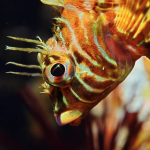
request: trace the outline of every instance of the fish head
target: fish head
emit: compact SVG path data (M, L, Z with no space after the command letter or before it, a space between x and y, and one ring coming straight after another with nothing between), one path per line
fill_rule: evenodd
M79 93L83 91L81 83L76 80L76 76L81 73L77 71L77 67L74 62L74 61L70 56L66 50L61 50L64 48L57 46L53 49L52 49L49 55L44 55L40 53L38 55L38 60L41 66L42 70L43 80L44 78L45 82L43 85L45 93L48 93L51 101L52 101L52 105L54 113L56 120L59 125L64 125L69 123L72 125L77 125L81 122L82 118L84 118L95 104L96 103L86 102L82 101L82 99L78 97L78 93L73 90L75 88L79 89Z

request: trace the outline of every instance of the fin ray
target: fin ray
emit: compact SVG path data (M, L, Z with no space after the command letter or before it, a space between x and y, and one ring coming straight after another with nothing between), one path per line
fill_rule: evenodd
M142 41L146 41L148 42L150 30L150 1L148 0L124 0L122 4L121 2L118 11L118 13L115 20L115 23L114 23L118 32L126 35L126 38L129 38L130 35L130 40L134 40L138 38L139 38L140 34L142 34L142 35L144 39L143 40L141 36L140 39L139 43L136 44L143 43ZM149 29L148 27L149 25Z

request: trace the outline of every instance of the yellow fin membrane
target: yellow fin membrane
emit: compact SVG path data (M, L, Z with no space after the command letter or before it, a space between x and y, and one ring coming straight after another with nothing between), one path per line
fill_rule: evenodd
M79 118L82 114L83 113L78 110L70 110L65 112L64 112L59 115L61 116L56 117L57 121L59 125L64 125L70 123L75 120Z

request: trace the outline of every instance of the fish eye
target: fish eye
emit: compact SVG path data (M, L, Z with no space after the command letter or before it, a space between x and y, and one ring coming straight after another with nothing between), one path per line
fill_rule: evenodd
M65 68L63 64L59 63L56 63L56 65L55 63L51 69L51 74L56 77L62 76L65 72Z
M61 57L61 59L57 59L52 61L51 62L49 65L45 65L45 67L43 71L43 76L46 82L51 85L59 87L62 87L68 85L72 80L75 74L75 66L73 62L67 57Z

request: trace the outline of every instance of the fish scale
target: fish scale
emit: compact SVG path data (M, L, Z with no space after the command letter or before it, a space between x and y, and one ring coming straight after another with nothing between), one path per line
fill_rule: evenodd
M62 7L61 12L61 17L55 18L57 23L54 29L54 36L52 37L45 43L39 38L39 40L34 40L22 38L8 37L13 39L36 44L38 48L28 48L6 47L7 50L18 50L28 52L38 52L38 60L40 66L19 64L14 62L8 62L8 64L29 68L36 68L41 70L41 74L14 72L7 72L10 73L23 75L42 76L46 83L42 84L44 92L49 94L50 99L53 104L54 113L56 120L59 125L64 125L69 123L72 125L78 125L91 109L104 98L124 80L132 70L137 59L138 59L142 56L146 56L150 58L150 52L149 48L150 44L150 0L131 0L133 1L127 0L40 0L45 4Z

